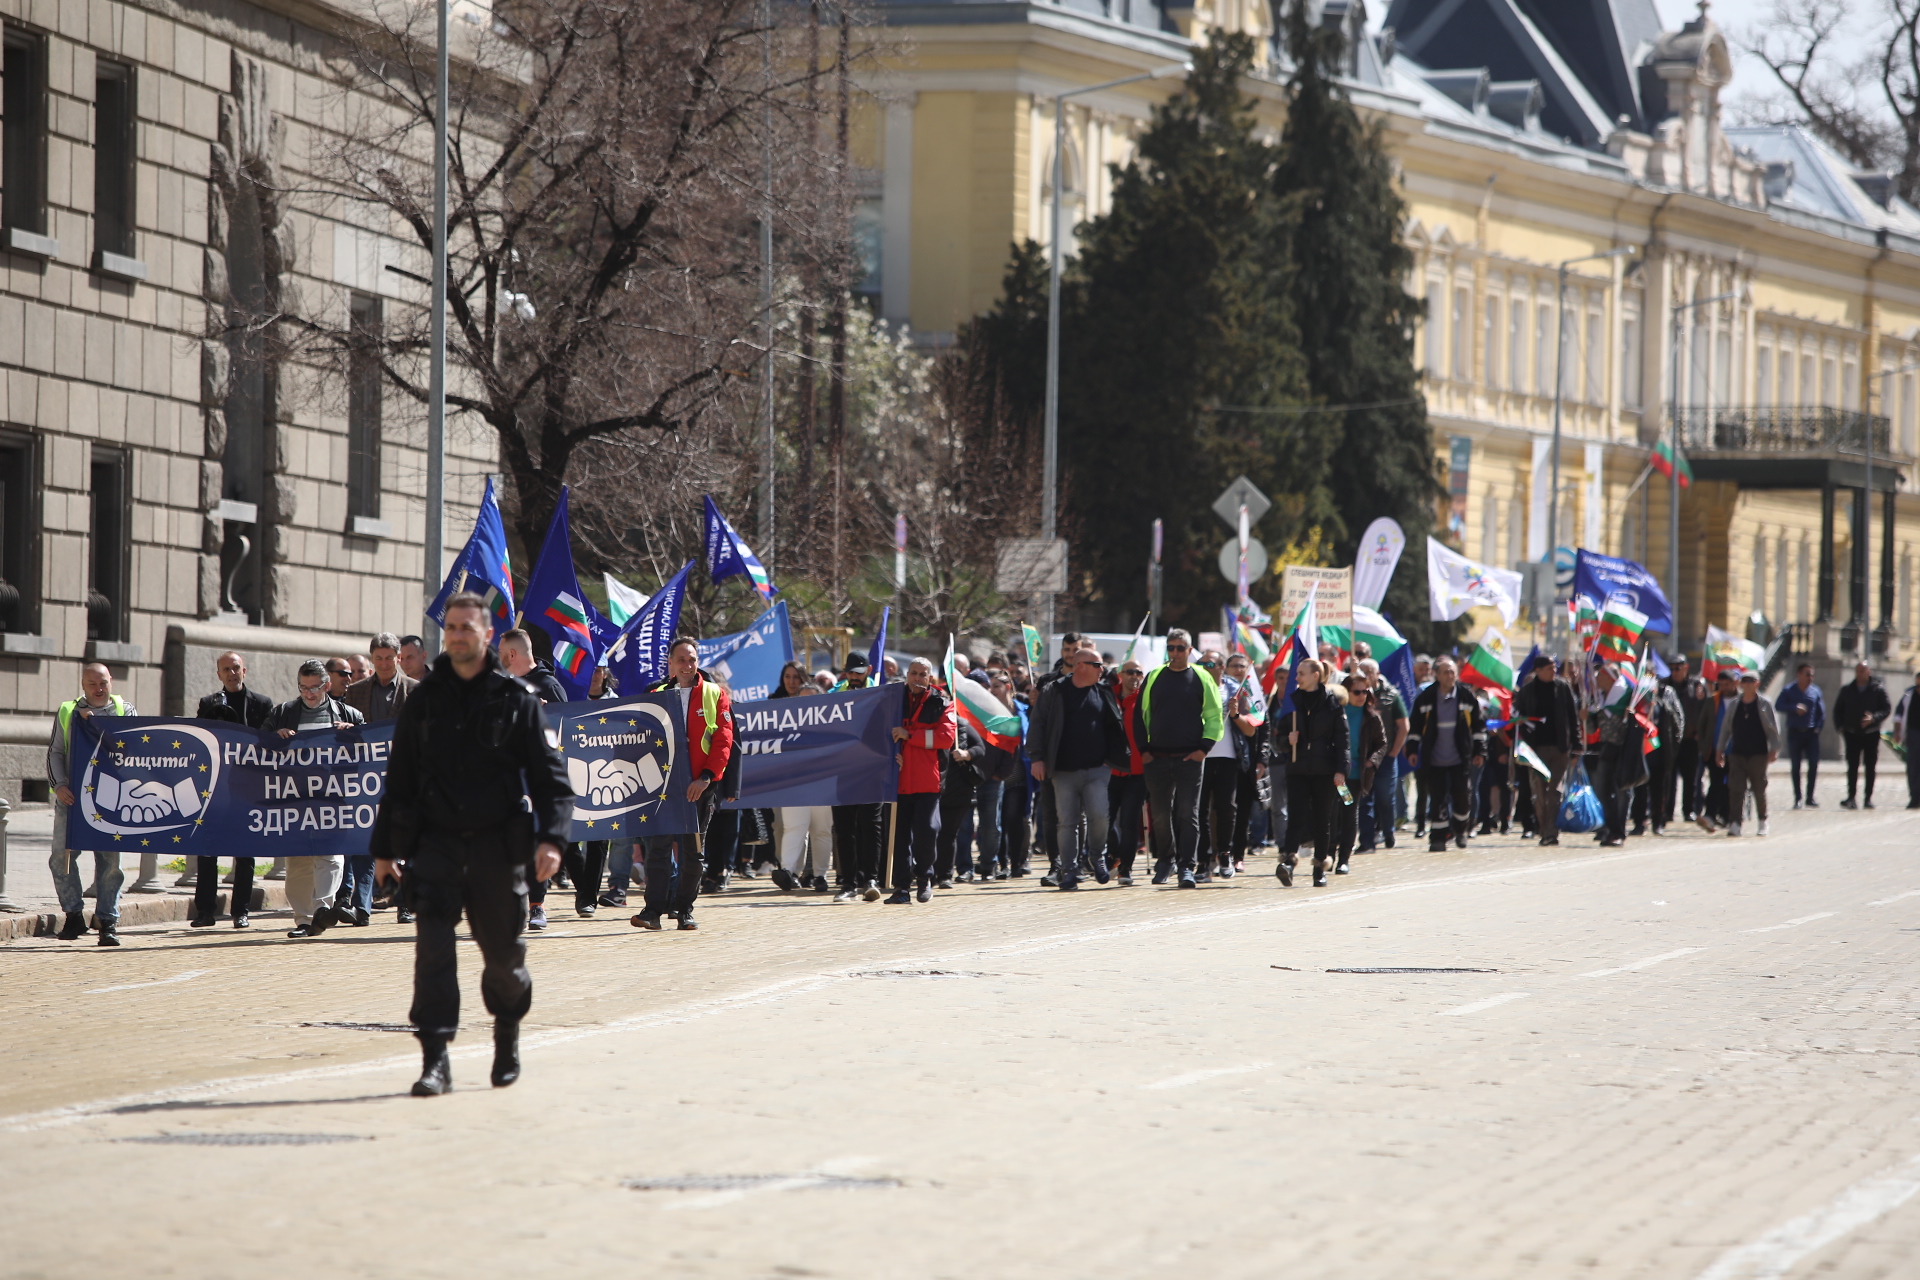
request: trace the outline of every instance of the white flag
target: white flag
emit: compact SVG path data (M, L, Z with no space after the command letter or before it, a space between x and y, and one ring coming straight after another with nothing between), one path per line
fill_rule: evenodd
M617 626L621 626L644 606L649 598L646 594L638 591L615 579L611 574L603 573L608 603L607 617Z
M1394 572L1405 546L1406 538L1401 526L1392 518L1382 517L1375 520L1367 529L1360 540L1353 569L1352 587L1354 604L1377 610L1383 601Z
M1522 587L1521 574L1485 565L1453 552L1437 541L1428 537L1428 568L1431 618L1436 621L1453 620L1475 606L1491 606L1499 610L1504 626L1511 627L1518 616Z

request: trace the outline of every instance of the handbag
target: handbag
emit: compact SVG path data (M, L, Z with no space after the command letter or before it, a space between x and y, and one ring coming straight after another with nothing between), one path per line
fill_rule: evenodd
M1559 830L1571 833L1586 833L1597 829L1605 819L1600 802L1591 785L1583 763L1575 763L1568 775L1566 792L1557 816L1556 825Z

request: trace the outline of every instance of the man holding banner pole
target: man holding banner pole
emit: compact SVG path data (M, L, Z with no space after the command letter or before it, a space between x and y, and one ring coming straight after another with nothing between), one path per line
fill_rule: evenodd
M702 840L720 797L719 781L725 775L732 752L734 732L729 694L715 682L705 678L699 667L699 641L685 635L672 638L668 646L668 677L646 692L674 692L679 696L686 725L690 780L685 799L696 808L695 831L650 834L645 838L645 906L629 923L644 930L660 930L662 913L671 910L682 932L699 928L692 915L702 881Z
M884 806L877 803L832 805L834 848L833 861L836 869L838 889L833 901L837 903L851 902L858 896L870 902L881 898L878 882L885 869L882 865ZM871 670L868 656L856 651L849 654L840 679L832 693L867 687Z
M396 861L408 862L404 894L417 914L414 997L409 1016L423 1049L423 1071L411 1090L416 1097L445 1094L451 1087L447 1046L458 1030L460 1001L455 930L464 912L483 959L482 996L495 1021L491 1084L500 1088L519 1078L518 1027L531 1005L531 981L526 962L527 877L550 878L558 868L572 825L573 796L565 763L548 741L541 705L532 691L502 670L488 644L494 631L486 601L471 592L457 592L445 603L442 652L406 704L395 726L382 803L370 839L377 881L393 880Z

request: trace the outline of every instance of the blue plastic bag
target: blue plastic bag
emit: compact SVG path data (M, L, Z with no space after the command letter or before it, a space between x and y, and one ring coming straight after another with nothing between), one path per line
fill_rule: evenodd
M1577 761L1568 774L1565 795L1557 816L1556 825L1560 831L1575 833L1591 832L1601 826L1604 820L1604 814L1599 798L1592 788L1583 764Z

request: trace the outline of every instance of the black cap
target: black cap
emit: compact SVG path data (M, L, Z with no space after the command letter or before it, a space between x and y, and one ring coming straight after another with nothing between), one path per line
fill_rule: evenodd
M869 658L863 653L853 652L843 665L842 670L848 672L870 670Z

